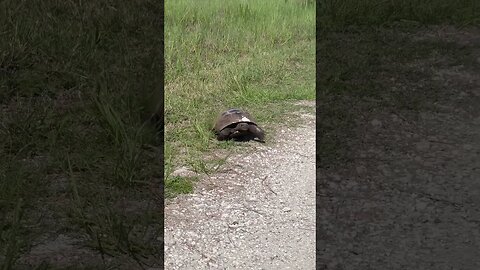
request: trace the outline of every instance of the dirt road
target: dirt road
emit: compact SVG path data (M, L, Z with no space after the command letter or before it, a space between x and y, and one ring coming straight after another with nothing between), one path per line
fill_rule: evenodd
M277 133L274 144L270 146L251 143L252 148L247 153L230 158L223 171L213 176L207 177L200 181L194 194L177 197L173 201L167 202L165 213L165 270L186 269L315 269L315 114L301 114L304 124L297 128L285 128Z
M351 162L319 167L319 205L317 269L341 270L354 269L458 269L470 270L480 269L480 109L480 29L456 29L452 27L433 27L414 33L394 32L394 41L403 33L410 48L430 48L421 53L412 61L379 61L380 69L393 68L396 72L384 73L391 78L383 89L383 97L399 90L411 93L408 97L409 106L394 110L377 106L361 106L361 102L347 108L354 113L354 124L349 128L357 135L345 141ZM416 107L410 105L424 93L424 104ZM387 46L395 47L393 42Z

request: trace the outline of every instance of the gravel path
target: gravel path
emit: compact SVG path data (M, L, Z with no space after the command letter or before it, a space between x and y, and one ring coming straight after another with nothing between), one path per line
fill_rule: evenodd
M184 269L315 269L315 116L311 114L301 114L305 125L291 129L285 128L277 133L276 143L271 146L249 143L254 149L248 153L229 158L224 170L215 175L205 178L198 184L196 193L178 197L167 203L165 213L165 270Z
M429 35L422 33L421 38L437 42L442 39L459 42L455 57L443 54L409 65L413 72L420 70L430 71L431 77L425 77L423 81L445 94L443 98L418 111L404 110L393 113L388 111L358 114L358 127L352 127L359 136L351 142L349 154L354 162L319 169L319 193L318 250L317 269L341 270L370 269L390 269L475 270L480 268L480 108L480 36L478 30L466 32L444 30ZM453 64L469 51L478 61L463 65ZM408 87L418 87L420 83L412 79L414 84ZM398 88L404 85L391 85Z

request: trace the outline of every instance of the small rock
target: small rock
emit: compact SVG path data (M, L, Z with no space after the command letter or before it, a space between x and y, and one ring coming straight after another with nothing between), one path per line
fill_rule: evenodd
M238 222L239 221L234 221L227 226L230 228L238 228L240 226Z
M290 212L291 210L291 208L287 207L285 207L281 210L284 212Z

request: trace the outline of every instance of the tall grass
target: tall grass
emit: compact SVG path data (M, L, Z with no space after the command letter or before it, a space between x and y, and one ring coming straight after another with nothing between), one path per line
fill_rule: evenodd
M157 230L163 221L160 203L148 206L150 201L159 202L162 164L154 131L145 127L144 121L160 101L153 98L159 95L161 87L162 41L160 5L159 1L59 1L53 0L13 1L0 1L0 228L0 269L18 268L17 259L29 253L30 245L60 232L74 238L82 234L82 244L91 244L93 254L100 246L113 257L112 264L125 259L125 250L135 246L135 253L155 261L161 248L156 236L142 237L122 228L134 228L137 232ZM128 210L119 204L138 205L136 209Z
M166 150L166 175L168 176L174 166L184 163L199 161L198 155L205 153L218 146L212 140L211 128L215 117L220 111L229 107L239 107L248 109L263 122L273 121L271 114L278 111L280 116L283 110L273 105L285 100L294 99L313 99L315 95L315 4L311 1L298 1L253 0L249 1L223 0L202 1L186 0L167 0L165 4L165 62L166 66L165 81L165 117L166 127L165 136Z

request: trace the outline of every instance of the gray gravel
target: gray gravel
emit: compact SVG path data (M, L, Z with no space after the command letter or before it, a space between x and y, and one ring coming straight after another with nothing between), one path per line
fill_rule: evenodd
M351 125L358 137L347 142L352 162L319 167L318 208L318 269L338 270L383 269L480 270L480 66L474 63L458 65L458 60L463 58L459 48L453 58L440 54L430 59L409 63L409 69L414 73L421 70L430 72L432 77L423 79L442 93L441 97L418 110L376 111L371 108L365 108L357 114L358 125ZM473 48L473 57L479 56L480 40L477 29L471 35L459 31L444 33L439 30L431 35L421 34L422 39L437 41L444 39L461 41L461 46L470 46L466 53ZM392 82L392 87L401 87L406 85L396 85ZM420 83L411 78L414 84ZM395 74L398 78L403 74ZM358 106L351 110L359 110Z
M201 180L193 194L184 195L167 202L165 212L165 270L184 269L315 269L315 120L313 114L302 114L304 125L294 128L287 128L277 131L276 142L270 146L256 143L247 143L252 148L246 153L230 157L221 172Z

